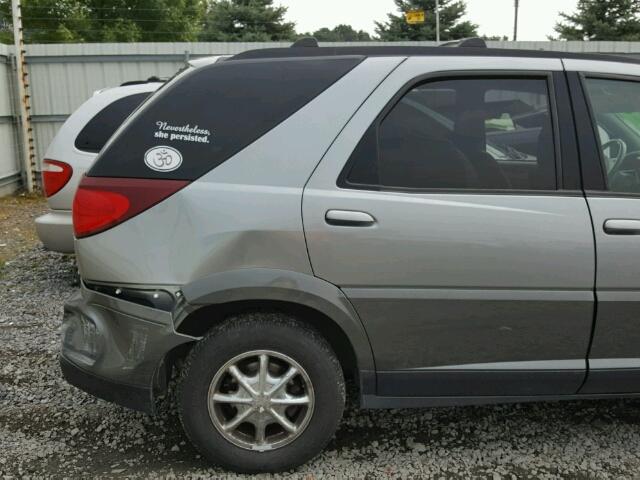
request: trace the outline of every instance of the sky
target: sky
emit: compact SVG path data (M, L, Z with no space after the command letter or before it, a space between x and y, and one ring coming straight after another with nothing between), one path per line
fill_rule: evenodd
M394 0L277 0L273 3L288 7L287 20L295 22L299 32L312 32L322 27L333 27L341 23L349 24L358 30L364 30L373 34L375 27L374 21L386 20L386 14L395 10ZM520 0L519 28L518 40L547 40L547 36L555 34L553 28L560 12L573 13L578 0ZM514 0L467 0L467 19L479 25L479 34L484 35L506 35L511 39L513 31Z

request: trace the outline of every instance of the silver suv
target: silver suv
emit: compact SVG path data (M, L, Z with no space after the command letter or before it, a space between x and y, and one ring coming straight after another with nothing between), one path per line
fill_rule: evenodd
M208 460L242 472L280 471L308 461L327 444L339 424L345 401L345 379L352 379L362 407L389 408L628 396L640 393L640 62L609 57L461 46L457 48L390 47L298 48L249 51L221 62L179 74L132 115L106 145L80 185L74 201L73 216L82 287L65 309L61 367L69 382L102 398L151 413L173 370L179 373L179 411L187 435Z

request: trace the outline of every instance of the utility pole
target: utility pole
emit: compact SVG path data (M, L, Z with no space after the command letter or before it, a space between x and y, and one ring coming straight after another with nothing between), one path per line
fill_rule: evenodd
M440 27L439 6L439 0L435 0L435 8L436 28L436 42L440 43Z
M12 0L12 17L14 37L15 53L17 78L19 121L21 131L21 135L22 173L24 184L28 192L33 192L35 185L35 154L34 143L32 132L30 110L30 100L27 91L28 84L27 80L28 76L25 63L25 55L20 0Z
M514 0L515 4L514 26L513 39L513 41L517 41L518 25L519 2L519 1L520 0Z

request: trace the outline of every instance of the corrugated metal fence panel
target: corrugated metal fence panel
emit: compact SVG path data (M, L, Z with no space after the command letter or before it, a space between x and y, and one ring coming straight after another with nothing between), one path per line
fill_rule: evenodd
M215 42L201 43L147 43L61 44L27 45L27 59L29 72L36 151L40 161L51 140L66 117L97 90L118 85L126 81L146 79L151 76L169 77L185 64L186 58L213 55L227 55L260 48L289 47L291 42L245 42L231 43ZM572 52L605 53L640 56L640 42L524 42L490 41L488 46L502 48L522 48L538 50L552 50ZM323 46L352 46L379 45L383 42L332 42L319 44ZM435 46L436 42L385 42L384 45L409 46ZM4 98L5 87L0 77L0 112L4 112L5 102L10 106L10 97ZM12 48L0 44L0 54L12 52ZM8 128L0 125L0 129Z
M37 162L37 170L40 171L41 163L42 159L46 157L44 156L49 145L64 122L64 118L60 120L51 120L34 122L32 125L35 143L35 150ZM57 159L63 161L65 159Z
M13 102L14 101L12 83L14 74L9 56L11 49L5 45L0 45L0 188L4 186L6 179L20 173L20 166L17 148L15 121L13 114L14 107Z
M0 187L3 183L3 180L20 173L19 157L17 148L15 128L13 124L9 123L2 123L0 126Z
M556 51L576 53L597 53L620 54L640 54L640 42L612 42L604 41L594 42L572 41L520 41L516 42L508 41L487 41L488 47L511 49L522 49L537 50Z
M11 65L8 58L0 55L0 121L6 121L8 117L12 117L13 115L12 91L11 86L12 76L11 78L12 70Z
M31 83L30 87L32 97L33 115L59 115L71 113L95 92L103 88L117 86L125 81L136 80L144 80L154 75L164 78L172 76L184 63L175 61L141 62L123 60L115 62L96 61L92 62L77 62L35 63L28 66Z

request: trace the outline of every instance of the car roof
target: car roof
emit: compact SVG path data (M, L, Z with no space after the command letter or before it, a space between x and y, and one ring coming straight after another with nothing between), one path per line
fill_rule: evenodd
M295 46L288 48L273 48L250 50L235 55L228 60L284 58L350 56L433 56L506 57L529 58L547 58L610 61L626 63L640 64L640 59L606 54L593 54L538 50L488 48L477 46L437 46L433 47L421 46L344 46L336 47L302 46Z

